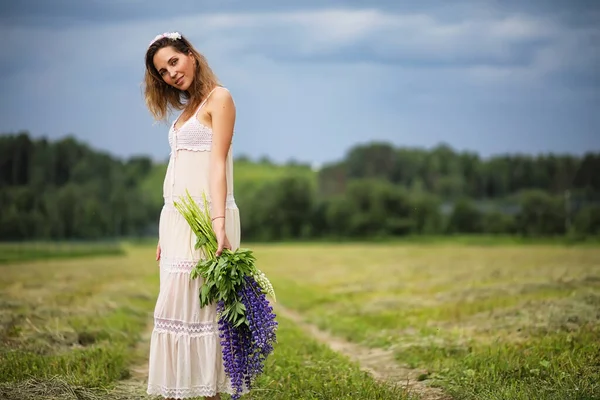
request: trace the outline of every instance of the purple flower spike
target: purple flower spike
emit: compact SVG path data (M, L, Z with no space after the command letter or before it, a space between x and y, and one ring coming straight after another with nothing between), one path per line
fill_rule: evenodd
M219 317L219 326L223 358L225 371L231 379L235 392L232 396L232 400L238 400L244 390L250 390L255 378L263 372L265 360L272 353L276 338L277 323L273 309L256 281L251 276L245 276L245 282L237 293L240 300L246 308L246 319L248 324L242 324L234 328L231 323L223 318ZM224 308L223 302L218 302L217 310L220 314Z

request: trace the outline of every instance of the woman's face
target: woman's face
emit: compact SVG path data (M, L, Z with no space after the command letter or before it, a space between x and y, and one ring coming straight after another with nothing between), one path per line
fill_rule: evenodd
M195 61L192 54L187 55L179 52L171 46L160 48L153 57L153 62L156 69L165 82L177 89L184 91L188 89L193 82L195 69Z

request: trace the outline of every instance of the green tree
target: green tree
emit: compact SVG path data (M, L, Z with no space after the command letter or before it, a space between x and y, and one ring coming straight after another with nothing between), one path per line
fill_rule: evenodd
M574 219L573 224L575 230L578 234L587 235L600 235L600 205L593 204L582 207L577 213Z
M520 197L520 210L516 217L516 228L518 233L528 236L548 236L564 234L566 230L566 215L563 198L559 196L553 196L541 190L529 190L522 193Z
M414 196L412 204L413 204L413 208L411 216L413 223L414 232L420 234L439 234L443 232L444 220L440 211L441 203L440 199L435 195L428 193L425 193Z
M465 198L462 198L456 202L448 220L447 232L452 233L479 233L483 231L483 213L477 209L473 202Z

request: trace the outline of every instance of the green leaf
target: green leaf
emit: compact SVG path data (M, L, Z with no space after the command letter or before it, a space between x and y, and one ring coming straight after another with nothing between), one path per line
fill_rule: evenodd
M203 285L201 289L201 302L204 304L206 304L209 297L209 289L210 289L207 285Z

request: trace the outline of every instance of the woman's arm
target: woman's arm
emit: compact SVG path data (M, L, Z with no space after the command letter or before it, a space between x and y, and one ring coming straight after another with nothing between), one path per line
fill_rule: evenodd
M226 198L227 193L226 170L226 162L231 144L236 116L236 109L231 94L225 89L219 88L212 93L209 111L211 114L213 137L212 138L212 149L210 163L210 193L212 205L212 218L225 216ZM224 235L225 227L225 218L215 218L212 224L219 239L219 234L222 230L224 240L226 240ZM218 254L220 254L224 243L219 243L219 247Z

